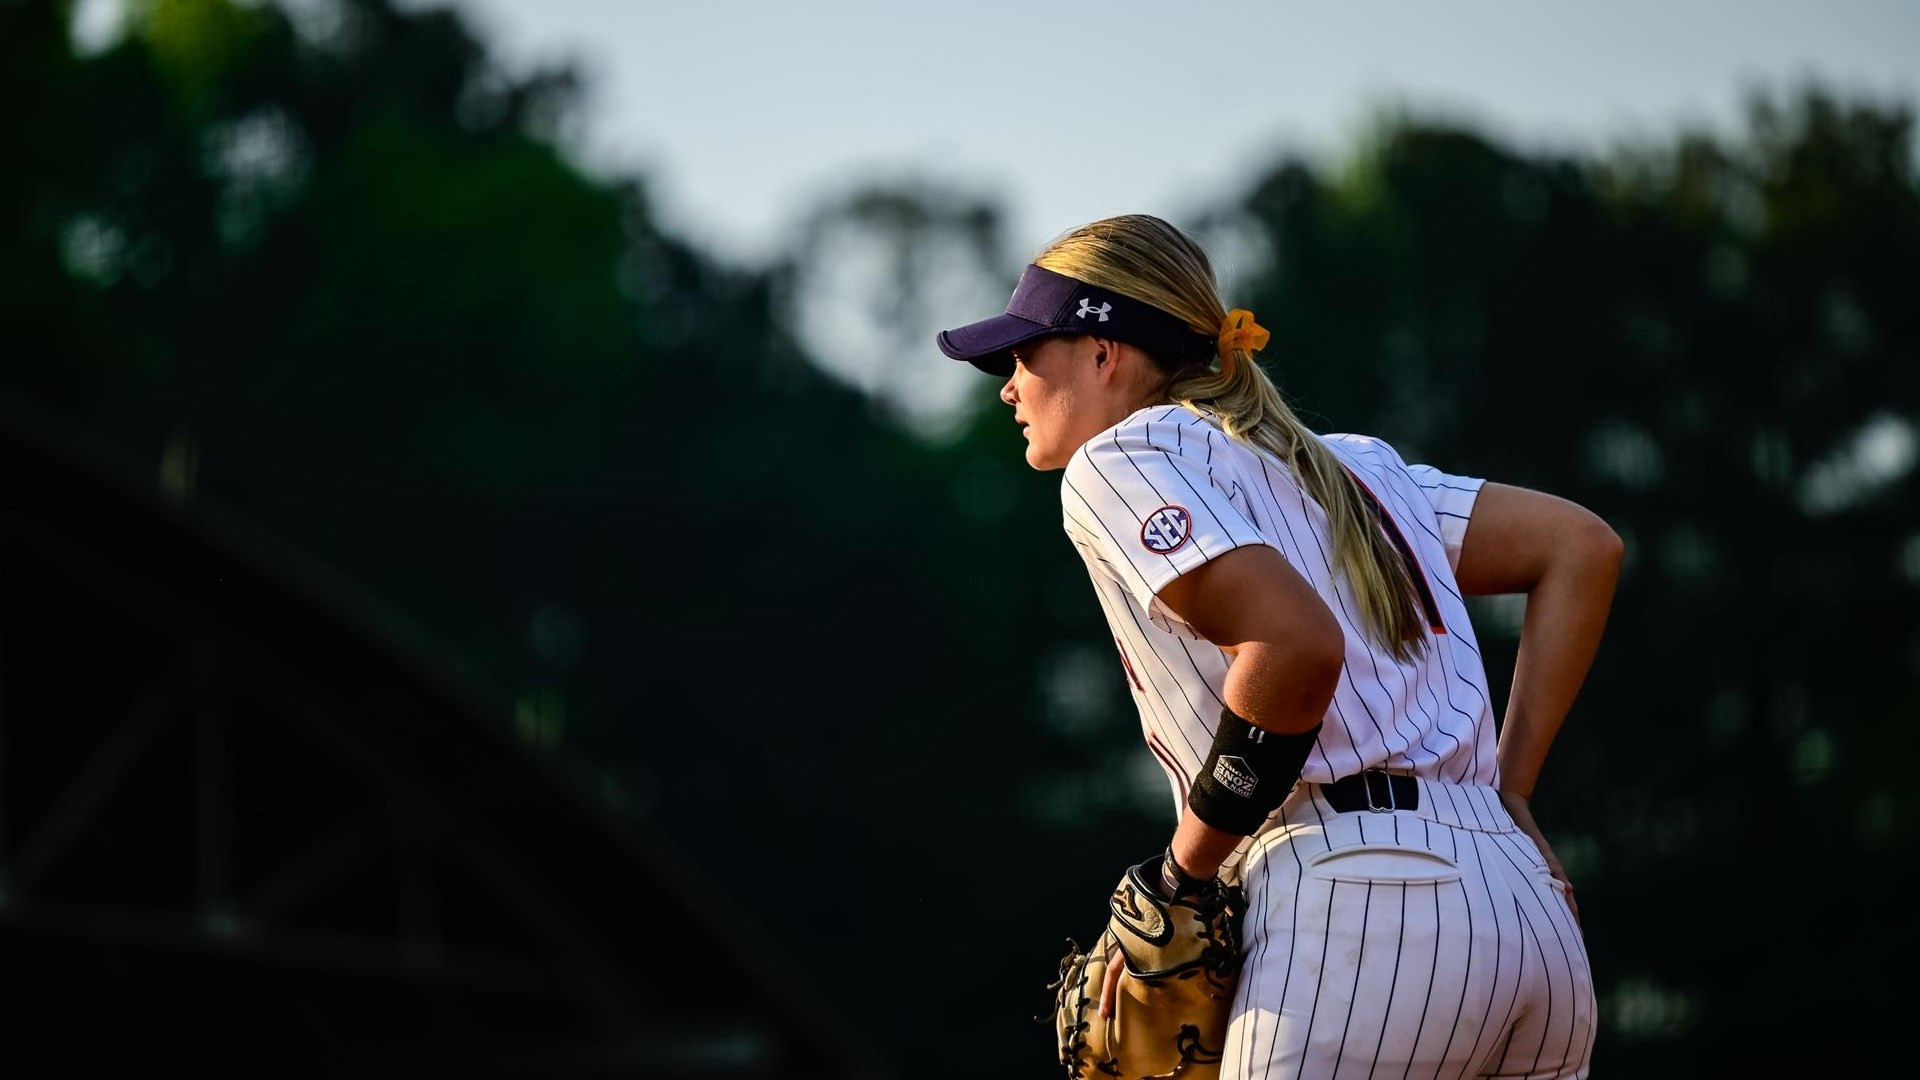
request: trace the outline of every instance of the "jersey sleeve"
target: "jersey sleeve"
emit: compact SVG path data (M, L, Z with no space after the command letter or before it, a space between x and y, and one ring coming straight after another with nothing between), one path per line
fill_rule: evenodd
M1177 432L1178 424L1133 422L1100 434L1077 451L1064 472L1062 495L1065 527L1093 569L1115 579L1161 629L1188 637L1198 636L1183 621L1158 601L1158 593L1173 579L1238 547L1269 542L1230 500L1205 460L1184 451L1205 445Z
M1459 558L1474 505L1486 480L1445 473L1429 465L1410 465L1407 470L1425 495L1435 514L1450 566L1457 571Z

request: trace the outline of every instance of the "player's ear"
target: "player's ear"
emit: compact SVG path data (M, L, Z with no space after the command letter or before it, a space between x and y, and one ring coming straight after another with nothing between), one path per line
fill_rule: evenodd
M1090 337L1090 344L1097 378L1103 382L1111 381L1119 367L1120 343L1111 339Z

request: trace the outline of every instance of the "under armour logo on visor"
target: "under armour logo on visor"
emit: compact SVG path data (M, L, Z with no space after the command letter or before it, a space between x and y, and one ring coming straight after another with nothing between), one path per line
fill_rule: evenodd
M1100 322L1109 321L1110 303L1103 303L1097 308L1093 308L1091 299L1083 297L1080 301L1080 307L1077 313L1077 317L1084 319L1090 314L1097 314Z
M1169 505L1156 510L1144 520L1141 533L1141 542L1149 551L1159 554L1170 554L1184 545L1191 533L1191 515L1184 507Z

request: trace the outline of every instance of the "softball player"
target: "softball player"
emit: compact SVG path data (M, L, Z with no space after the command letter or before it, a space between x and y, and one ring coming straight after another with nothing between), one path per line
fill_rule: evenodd
M1174 897L1218 875L1247 889L1246 950L1224 1054L1224 1077L1585 1077L1595 1036L1595 997L1570 882L1528 809L1536 778L1601 638L1623 550L1616 534L1586 509L1546 494L1407 464L1381 439L1307 431L1251 356L1267 338L1250 313L1223 308L1205 252L1161 219L1135 214L1084 225L1052 243L1025 271L1004 314L939 334L941 351L1001 377L1033 468L1062 471L1063 527L1084 561L1118 647L1147 745L1167 774L1179 819L1164 861L1163 891ZM1529 595L1508 707L1497 735L1485 673L1463 595L1504 592Z

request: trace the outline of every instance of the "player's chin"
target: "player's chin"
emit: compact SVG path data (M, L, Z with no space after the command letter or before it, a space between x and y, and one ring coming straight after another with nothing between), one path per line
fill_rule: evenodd
M1064 457L1057 460L1042 447L1036 444L1031 443L1026 447L1025 458L1030 467L1037 471L1052 471L1064 468L1067 462Z

